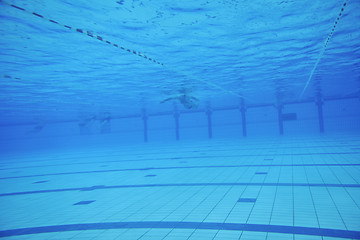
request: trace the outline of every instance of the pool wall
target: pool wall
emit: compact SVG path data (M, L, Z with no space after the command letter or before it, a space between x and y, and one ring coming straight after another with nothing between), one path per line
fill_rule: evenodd
M127 116L115 116L105 123L100 119L96 117L96 113L90 117L82 124L85 120L74 119L66 121L50 122L29 122L21 124L4 124L0 126L1 151L12 151L60 147L76 147L92 145L112 145L128 143L137 143L146 141L153 142L167 142L176 140L176 116L175 112L150 113L145 116L140 111L139 115ZM245 111L246 119L246 137L267 137L283 135L287 136L298 135L316 135L321 134L319 122L318 105L314 102L306 102L304 103L295 103L283 105L281 109L282 119L281 118L282 132L280 130L279 109L272 105L249 106ZM225 138L240 138L244 136L242 121L241 108L230 107L226 108L211 109L211 115L207 110L179 111L178 120L178 140L198 140L212 138L220 139ZM354 98L325 101L322 106L323 116L323 133L327 134L340 133L353 133L360 132L360 116L359 99Z

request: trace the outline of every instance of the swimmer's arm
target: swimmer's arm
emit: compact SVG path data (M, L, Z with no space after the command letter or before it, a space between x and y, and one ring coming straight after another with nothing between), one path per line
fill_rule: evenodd
M163 100L160 102L161 104L168 101L176 99L175 97L169 97L171 98L167 98Z
M191 96L191 100L192 99L198 102L200 100L195 97Z

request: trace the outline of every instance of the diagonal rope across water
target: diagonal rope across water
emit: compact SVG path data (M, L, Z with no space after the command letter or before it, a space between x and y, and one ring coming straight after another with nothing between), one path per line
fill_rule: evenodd
M194 81L200 82L213 88L218 89L224 92L238 97L243 98L241 94L235 92L227 89L215 83L208 82L199 78L191 76L191 74L187 74L180 70L177 70L171 67L165 65L165 64L145 55L144 53L121 46L108 40L101 36L96 34L92 31L85 30L80 28L76 28L65 24L63 24L58 21L46 17L41 14L34 12L28 10L24 8L5 1L1 1L14 8L32 15L43 19L54 24L58 25L82 34L92 38L96 40L104 42L112 46L120 49L129 53L136 55L152 62L158 64L162 66L169 71L177 74L184 77L184 78L189 80Z
M343 4L339 14L335 21L331 32L328 36L321 50L313 67L311 71L308 79L299 97L299 100L301 100L305 92L308 87L311 80L315 71L323 56L326 50L328 44L334 33L336 27L340 19L347 4L347 0L345 0L345 1Z

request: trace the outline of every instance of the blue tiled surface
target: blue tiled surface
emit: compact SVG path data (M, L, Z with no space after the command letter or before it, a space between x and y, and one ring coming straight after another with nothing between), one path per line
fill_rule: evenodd
M94 230L131 228L136 229L150 228L173 229L193 229L216 230L244 231L255 232L286 233L315 236L335 237L342 238L360 239L360 231L351 231L331 229L300 227L294 227L275 225L247 224L226 223L198 222L163 222L120 222L80 224L51 226L28 228L0 231L0 237L18 236L22 235L55 232L61 232L83 230Z
M63 152L39 155L18 156L2 161L0 184L0 237L26 239L238 239L322 239L360 239L360 157L355 148L360 145L360 138L351 136L340 138L323 138L306 139L296 138L288 139L234 142L218 141L191 143L178 145L138 146L121 149L95 149L82 152ZM46 184L28 184L45 182L40 177L46 177ZM87 206L77 208L74 204ZM111 161L111 166L102 164Z
M146 168L121 169L104 170L86 171L64 172L44 174L32 175L14 176L4 177L0 177L0 180L3 179L24 178L35 177L49 176L60 175L85 174L96 173L118 172L129 171L137 171L160 170L172 169L195 168L228 168L232 167L236 168L245 167L243 168L252 167L265 167L298 166L352 166L360 166L360 164L356 163L346 164L347 163L342 164L341 163L337 164L277 164L267 165L263 164L245 165L225 165L203 166L180 166L162 167L154 168L156 167Z
M360 184L317 184L295 183L253 183L250 182L246 183L196 183L174 184L143 184L123 185L105 186L105 185L89 187L71 188L53 189L33 191L16 192L6 193L0 194L0 197L6 196L19 195L24 195L42 193L58 192L77 191L91 191L101 189L129 188L148 188L171 187L178 187L185 186L183 187L210 186L266 186L289 187L293 186L302 187L328 187L326 188L333 187L360 188Z

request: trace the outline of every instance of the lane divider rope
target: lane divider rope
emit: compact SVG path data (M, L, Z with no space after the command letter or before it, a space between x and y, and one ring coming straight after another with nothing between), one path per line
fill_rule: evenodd
M147 56L143 53L120 46L117 44L107 40L104 37L94 34L90 31L84 30L79 28L75 28L65 24L63 24L59 22L49 18L47 18L44 16L35 12L29 11L28 10L23 8L16 5L7 3L9 5L12 7L17 9L28 13L48 21L55 24L62 26L66 28L98 40L106 43L122 50L136 55L153 62L161 65L165 65L164 64L154 59Z
M325 42L324 43L322 48L312 69L310 73L310 75L299 97L299 100L301 100L305 92L308 87L310 82L317 67L320 61L324 54L329 42L333 35L336 27L339 22L339 21L343 14L343 12L346 6L348 1L346 0L345 0L339 13L335 21L332 29Z
M4 74L2 77L4 78L13 79L21 80L22 79L18 77L14 77L9 75Z
M235 92L224 88L216 84L191 76L191 74L185 74L184 72L167 67L163 63L156 60L152 58L147 56L143 53L135 50L129 49L107 40L105 38L90 31L79 28L77 28L67 25L46 17L38 13L30 11L26 9L10 3L3 1L5 3L10 6L14 8L30 14L37 17L41 18L50 22L74 31L85 35L97 40L104 42L110 45L138 56L160 65L164 67L168 70L191 80L200 82L214 88L219 89L225 92L239 97L244 98L243 95L239 94Z

